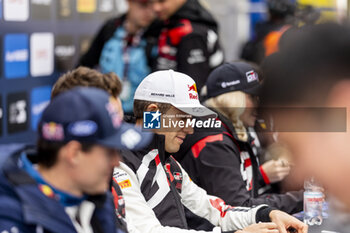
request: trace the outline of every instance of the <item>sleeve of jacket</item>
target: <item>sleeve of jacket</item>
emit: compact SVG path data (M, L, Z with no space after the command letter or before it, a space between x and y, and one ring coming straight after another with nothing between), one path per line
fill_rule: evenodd
M29 233L34 232L35 228L35 226L34 225L30 226L24 224L23 222L22 215L22 211L21 207L17 201L10 197L5 197L7 196L2 193L0 193L0 201L1 205L0 212L0 232L15 232L17 229L17 232L25 233Z
M107 21L100 29L97 34L94 38L88 50L79 60L77 66L85 66L91 68L98 66L101 53L104 45L113 34L115 29L116 29L116 18Z
M223 200L215 196L208 195L206 191L195 184L190 178L185 170L179 165L181 167L183 175L183 179L181 196L182 202L191 212L197 215L210 221L213 225L220 226L223 231L232 231L244 228L261 220L259 212L268 207L265 205L260 205L256 207L252 208L244 207L235 207L224 204L226 203ZM264 220L269 220L267 216L268 216L269 212L264 215Z
M204 86L211 69L209 65L209 53L205 39L199 35L188 35L182 39L178 47L177 54L177 70L186 74L193 78L197 85L198 91Z
M10 219L0 219L0 232L14 232L29 233L34 232L35 228L36 227L28 227L23 225L23 223L17 222L15 222ZM17 230L14 230L15 229Z
M186 155L192 157L191 162L196 163L196 167L198 171L199 181L202 187L209 193L218 196L224 200L230 205L237 206L248 206L248 207L262 204L266 204L270 206L286 212L290 214L301 211L303 207L303 195L302 191L294 192L289 192L285 194L270 194L264 195L254 198L246 188L246 182L243 180L240 169L241 163L238 148L230 143L221 141L215 141L217 142L206 143L206 145L201 151L196 160L192 155Z
M137 178L135 174L128 166L123 163L121 163L119 167L115 168L114 173L114 177L119 183L123 182L125 185L121 185L122 189L123 196L125 200L126 221L128 225L128 229L132 229L132 232L137 233L137 232L150 233L205 233L205 231L199 231L183 229L172 227L162 226L156 217L155 213L153 211L148 205L144 197L141 192L139 183ZM215 233L220 233L221 229L219 227L215 227L212 232Z

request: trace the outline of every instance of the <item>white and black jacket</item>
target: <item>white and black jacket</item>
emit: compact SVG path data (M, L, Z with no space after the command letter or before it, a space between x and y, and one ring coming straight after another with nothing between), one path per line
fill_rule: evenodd
M159 232L198 232L193 230L188 230L187 222L185 216L184 207L201 217L206 219L216 226L212 232L234 231L255 223L261 221L270 221L269 216L271 209L265 205L260 205L253 208L228 206L219 198L214 196L208 195L206 191L196 185L190 178L186 172L174 158L164 152L164 136L156 135L153 142L147 150L136 152L127 151L123 153L124 162L115 170L113 175L122 189L126 205L126 220L134 225L139 230L146 233L150 232L154 233Z
M210 195L214 195L223 199L227 204L235 206L246 206L248 207L262 204L266 204L272 207L286 212L290 214L296 213L303 210L303 191L293 191L282 194L274 193L258 194L259 187L262 187L264 180L262 176L256 156L253 152L251 143L240 140L237 136L231 122L226 118L218 113L218 118L222 123L222 127L214 130L195 130L195 133L187 136L179 151L174 156L186 170L196 184L207 191ZM203 225L209 225L187 213L188 222L191 227L197 229L209 229Z

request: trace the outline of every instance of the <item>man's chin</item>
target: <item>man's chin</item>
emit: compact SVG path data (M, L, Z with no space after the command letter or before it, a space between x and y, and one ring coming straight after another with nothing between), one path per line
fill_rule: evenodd
M108 187L106 187L104 188L96 189L87 191L86 193L85 191L85 194L90 195L99 195L104 194L108 191Z
M168 19L169 18L164 15L157 15L157 17L159 20L163 20L164 21Z
M173 148L175 147L167 149L166 152L171 153L169 154L177 153L179 151L180 147L179 145L177 148Z

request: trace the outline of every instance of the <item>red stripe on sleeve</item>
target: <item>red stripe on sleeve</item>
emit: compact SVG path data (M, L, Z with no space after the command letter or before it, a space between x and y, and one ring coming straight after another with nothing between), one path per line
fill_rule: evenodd
M191 149L192 153L195 158L199 158L198 157L200 153L206 145L207 142L223 141L223 134L219 134L215 135L211 135L204 138L200 140L195 144L191 147Z
M259 168L262 175L263 179L266 184L270 184L270 181L268 177L262 167L261 165Z

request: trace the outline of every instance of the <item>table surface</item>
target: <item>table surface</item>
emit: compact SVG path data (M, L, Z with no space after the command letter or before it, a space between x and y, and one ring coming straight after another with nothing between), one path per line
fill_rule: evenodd
M309 226L309 228L308 233L341 233L333 230L326 218L323 222L321 225L315 226L317 225L311 226Z

